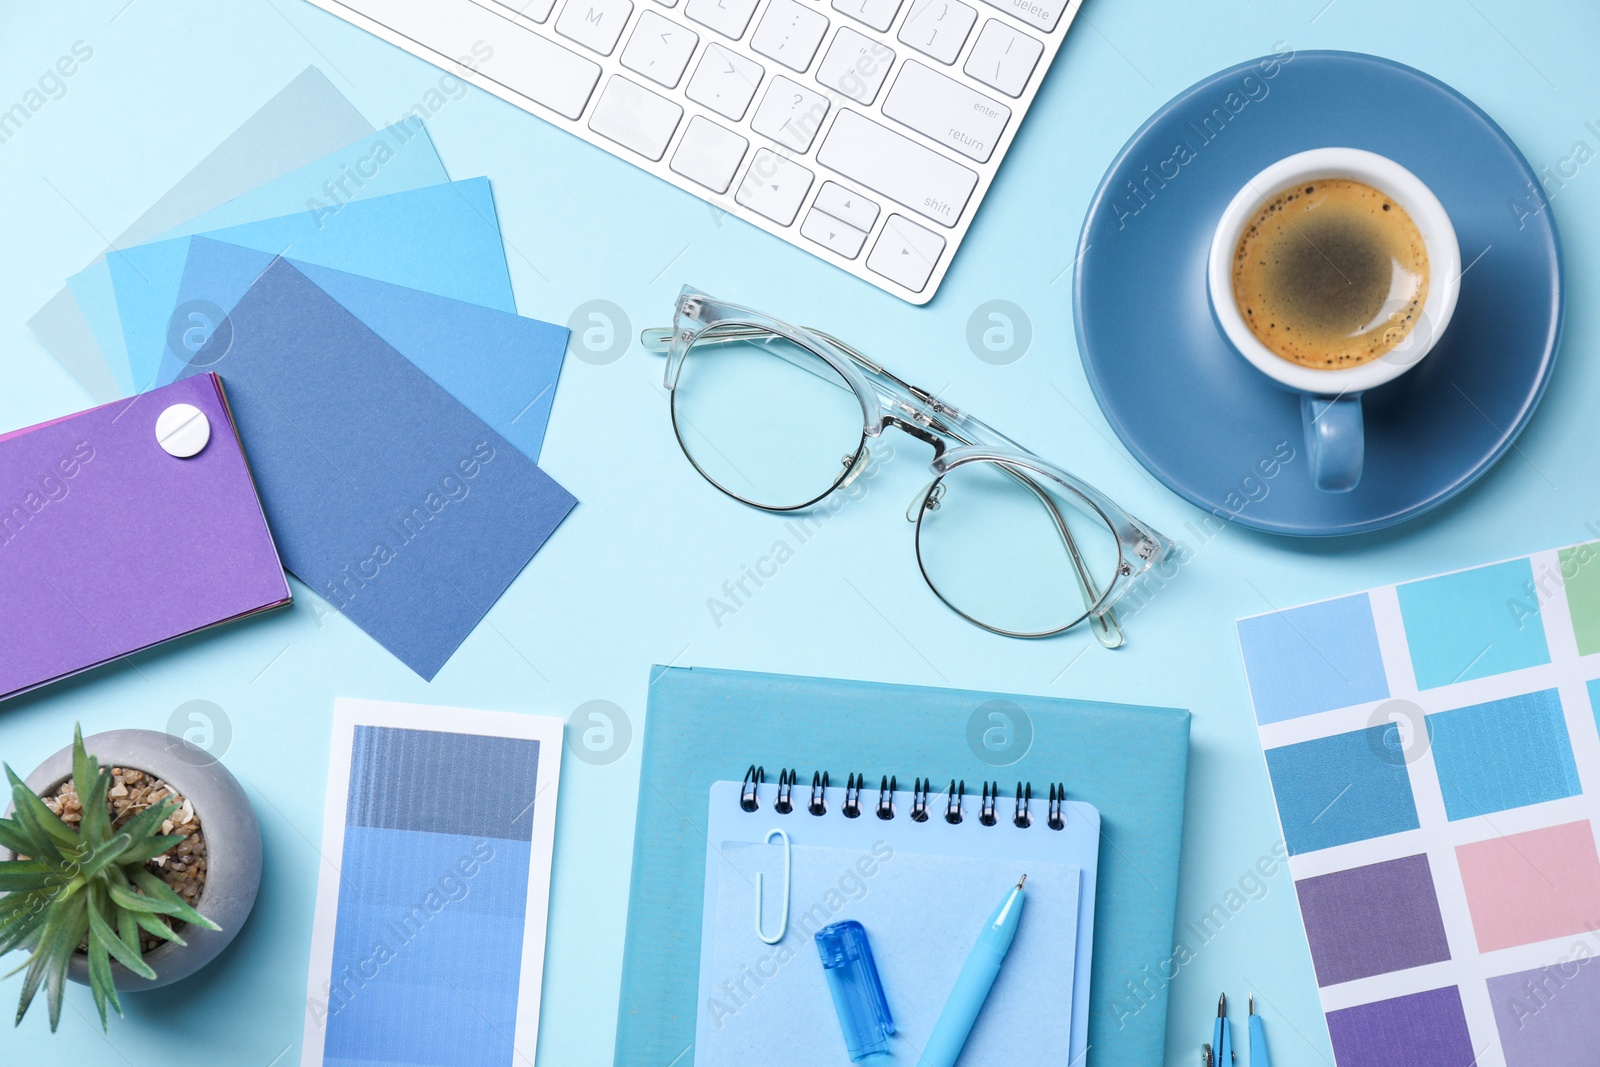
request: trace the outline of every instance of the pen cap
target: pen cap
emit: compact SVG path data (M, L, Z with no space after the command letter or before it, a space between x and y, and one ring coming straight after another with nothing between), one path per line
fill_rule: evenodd
M815 940L851 1061L855 1063L888 1054L888 1037L895 1029L865 930L859 922L848 920L827 926L817 932Z

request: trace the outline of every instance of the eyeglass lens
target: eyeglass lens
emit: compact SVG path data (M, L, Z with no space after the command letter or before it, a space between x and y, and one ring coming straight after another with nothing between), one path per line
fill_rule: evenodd
M821 498L843 481L862 450L864 431L861 405L843 377L814 352L777 334L729 324L708 329L688 350L672 395L672 412L678 439L688 458L706 478L729 495L759 507L780 510L802 507Z
M1110 588L1120 565L1119 543L1113 528L1076 494L1052 481L999 462L966 462L947 473L932 489L931 508L925 504L917 525L917 552L926 580L949 606L980 624L1015 636L1041 636L1057 632L1082 620L1093 600ZM1094 589L1089 599L1084 596L1086 584Z

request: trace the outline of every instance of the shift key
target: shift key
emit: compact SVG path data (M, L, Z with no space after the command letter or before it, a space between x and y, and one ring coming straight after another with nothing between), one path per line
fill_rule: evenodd
M976 173L905 136L847 109L841 111L817 155L818 162L946 227L955 226L977 182Z

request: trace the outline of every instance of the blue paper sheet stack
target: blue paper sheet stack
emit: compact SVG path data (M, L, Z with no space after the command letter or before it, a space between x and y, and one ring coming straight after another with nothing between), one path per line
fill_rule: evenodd
M35 332L98 400L135 396L198 372L216 372L224 384L281 557L294 575L426 679L435 675L575 505L574 498L536 466L568 339L568 329L517 315L490 185L484 177L451 182L419 117L379 130L344 125L338 132L313 115L338 96L319 74L308 70L247 125L297 158L316 157L276 171L237 134L214 153L172 195L140 222L101 259L68 280L69 291L35 317ZM296 108L306 111L304 133L293 133ZM263 179L241 190L249 172Z

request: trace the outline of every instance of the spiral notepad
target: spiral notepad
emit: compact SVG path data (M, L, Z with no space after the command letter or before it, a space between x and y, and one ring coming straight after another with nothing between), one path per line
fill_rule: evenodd
M841 1041L812 938L824 924L855 918L867 927L897 1026L893 1062L912 1063L979 929L1005 886L1027 872L1029 897L1018 941L969 1044L981 1062L1078 1062L1087 1044L1087 1015L1100 818L1092 804L1069 800L1064 787L984 782L970 792L960 780L938 788L918 777L908 791L895 778L850 775L840 788L819 771L806 782L787 768L770 781L762 768L751 766L741 781L717 781L710 788L700 974L694 1062L698 1067L743 1063L809 1063Z

